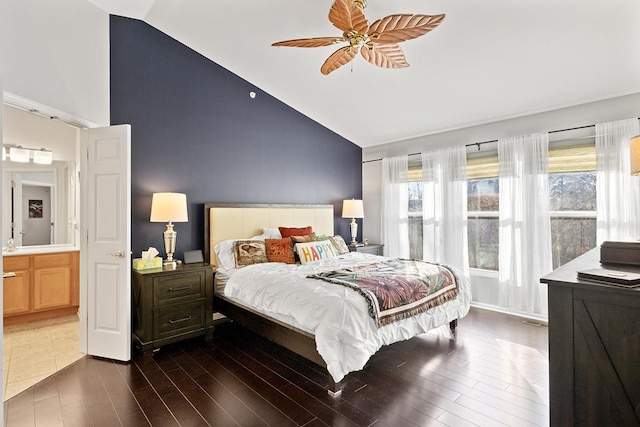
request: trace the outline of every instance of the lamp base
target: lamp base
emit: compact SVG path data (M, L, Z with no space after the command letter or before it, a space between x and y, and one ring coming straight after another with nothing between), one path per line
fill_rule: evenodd
M167 255L167 259L162 264L166 266L172 265L174 269L176 266L176 260L173 259L173 254L175 251L177 236L177 232L173 230L173 225L171 221L169 221L163 234L164 239L165 251Z
M358 225L355 218L352 218L352 220L350 224L351 232L352 239L350 245L352 246L356 246L357 242L356 237L357 239L357 235Z

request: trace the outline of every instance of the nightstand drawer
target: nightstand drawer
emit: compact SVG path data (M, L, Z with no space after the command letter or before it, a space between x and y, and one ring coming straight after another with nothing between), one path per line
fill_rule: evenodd
M154 306L169 304L192 300L205 297L206 289L206 276L204 271L195 271L191 272L184 272L180 274L170 274L156 277L153 279L154 293Z
M175 306L162 307L154 309L154 326L153 339L157 340L199 330L204 328L206 324L205 314L206 308L204 301L194 301L196 302L185 303Z
M383 254L383 249L384 245L380 244L367 244L369 245L361 246L349 246L350 251L355 252L367 253L369 254L382 256Z

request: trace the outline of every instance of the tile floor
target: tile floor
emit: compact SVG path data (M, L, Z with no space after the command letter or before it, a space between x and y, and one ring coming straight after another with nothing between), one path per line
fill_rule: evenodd
M4 382L3 386L4 400L8 399L81 358L85 354L79 352L79 323L77 315L70 315L57 318L23 324L4 327L3 352L3 364Z

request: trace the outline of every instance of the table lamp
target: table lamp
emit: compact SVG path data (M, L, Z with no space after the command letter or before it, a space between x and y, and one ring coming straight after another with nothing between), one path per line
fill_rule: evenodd
M176 193L166 192L164 193L154 193L152 199L152 204L150 218L150 222L167 222L166 229L163 234L164 238L165 251L167 256L165 265L171 264L175 265L176 261L172 258L176 247L177 233L173 228L173 222L188 222L188 217L186 195L181 193Z
M355 218L363 218L363 201L351 199L351 200L343 200L342 217L345 218L352 218L350 225L351 229L351 233L352 239L350 245L355 246L357 242L356 241L358 225Z

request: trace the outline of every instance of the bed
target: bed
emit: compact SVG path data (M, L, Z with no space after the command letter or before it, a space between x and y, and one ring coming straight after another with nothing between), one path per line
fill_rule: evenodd
M370 356L382 346L406 339L434 328L448 325L454 333L458 320L468 312L471 297L467 281L452 269L453 275L458 282L455 295L445 298L441 303L419 314L387 324L377 317L370 318L373 305L352 289L329 276L337 272L399 262L374 255L351 252L301 265L288 265L280 263L257 264L227 271L221 266L230 264L228 259L217 259L215 248L222 254L221 247L227 243L265 235L266 231L282 226L293 227L311 227L316 235L332 236L334 232L334 205L248 205L207 203L204 207L205 229L205 257L213 265L218 266L214 311L315 363L327 370L327 389L331 395L339 394L344 377L350 372L362 369ZM355 310L356 314L345 315L335 320L348 310ZM254 297L247 289L254 291L262 298ZM286 306L284 301L297 301ZM254 279L257 273L261 279Z

